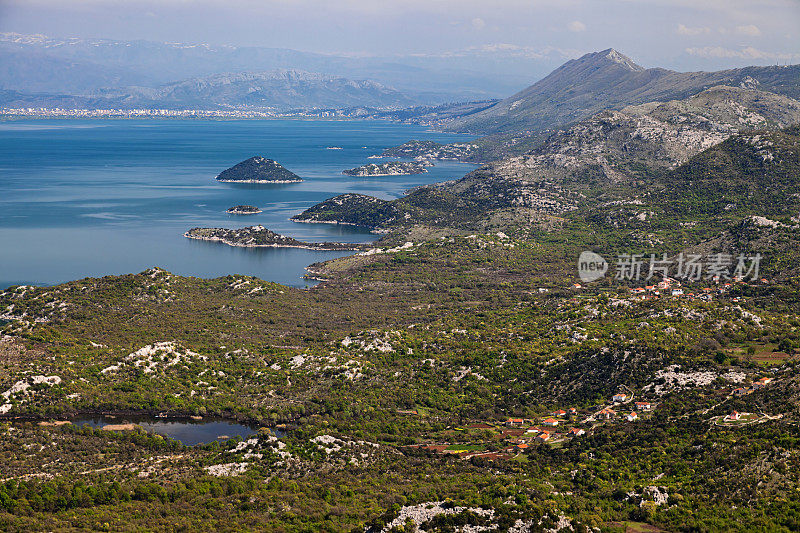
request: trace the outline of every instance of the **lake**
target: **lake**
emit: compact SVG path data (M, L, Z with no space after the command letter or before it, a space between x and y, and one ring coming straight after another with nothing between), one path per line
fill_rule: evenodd
M182 234L192 226L237 227L258 224L301 240L357 242L372 241L377 237L361 227L292 223L289 218L314 204L341 193L356 192L388 199L400 197L407 188L463 176L475 166L456 162L441 162L422 175L365 178L343 176L340 171L370 162L367 157L411 139L447 142L471 140L469 136L429 132L422 127L378 121L271 120L87 119L17 119L0 121L0 289L15 284L48 285L85 277L139 272L156 265L177 274L209 278L230 274L245 274L293 286L312 284L302 279L304 268L311 263L352 253L270 248L248 249L186 239ZM219 183L213 179L219 172L255 154L274 159L306 180L302 183L266 185ZM260 215L226 215L227 207L248 203L264 210Z
M116 425L132 423L142 427L145 431L174 439L188 446L194 446L228 438L240 437L244 439L256 433L257 429L250 426L227 420L213 419L209 420L163 419L145 416L125 416L113 417L105 415L83 416L70 421L77 426L89 425L94 428L100 428L110 425ZM272 430L278 437L283 436L283 432L279 430Z

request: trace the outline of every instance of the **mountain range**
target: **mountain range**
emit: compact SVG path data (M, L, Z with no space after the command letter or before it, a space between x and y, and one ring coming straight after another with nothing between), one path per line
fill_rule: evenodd
M0 33L0 89L31 93L86 95L102 88L134 86L154 88L181 80L231 73L272 71L278 69L305 71L352 79L371 79L409 94L437 95L435 99L422 99L418 103L495 98L514 92L547 73L569 56L559 50L530 51L510 47L469 49L450 54L379 57L357 57L307 52L280 48L244 47L102 39L56 38L15 33Z
M242 108L271 108L283 111L293 109L321 107L338 109L359 106L376 108L387 107L403 108L420 101L421 96L412 97L397 90L369 80L355 80L305 71L280 69L266 72L229 73L189 79L155 88L136 87L119 90L104 90L96 93L107 99L115 101L118 107L187 107L197 109Z

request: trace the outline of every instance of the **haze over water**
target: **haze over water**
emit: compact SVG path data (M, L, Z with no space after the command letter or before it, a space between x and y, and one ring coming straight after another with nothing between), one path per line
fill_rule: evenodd
M15 284L52 284L85 277L139 272L155 265L177 274L204 277L245 274L300 287L305 265L348 253L269 248L249 249L187 239L182 233L194 226L233 227L261 224L274 231L303 240L358 242L374 240L376 236L361 228L323 224L297 224L288 218L323 200L345 192L358 192L387 199L398 197L409 187L461 177L475 166L465 164L440 162L423 175L364 178L342 176L341 170L370 162L366 157L413 138L445 142L470 140L464 135L432 133L420 127L372 121L231 120L13 120L0 123L0 289ZM305 179L304 183L266 185L218 183L213 179L219 172L255 154L274 159ZM239 203L259 206L264 213L248 216L227 215L224 210Z

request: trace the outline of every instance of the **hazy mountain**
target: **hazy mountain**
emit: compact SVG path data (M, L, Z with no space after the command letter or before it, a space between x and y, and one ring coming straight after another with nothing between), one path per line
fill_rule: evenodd
M275 71L222 74L186 80L166 85L156 89L144 88L125 89L121 91L105 91L98 93L106 98L116 100L121 107L174 107L206 109L229 108L270 108L283 111L302 108L345 108L359 106L378 108L411 106L425 97L418 95L413 97L375 82L366 80L356 81L344 78L295 70L273 70Z
M715 72L698 72L682 73L659 68L645 69L614 49L587 54L578 59L569 61L535 84L483 111L455 119L448 125L448 129L486 133L502 133L522 131L536 131L565 125L605 109L618 109L627 105L688 97L714 85L744 86L780 93L794 98L800 96L800 66L749 67Z
M164 43L145 41L120 41L104 39L56 39L43 36L0 32L0 88L24 92L69 93L79 94L105 87L135 86L154 87L180 80L229 72L264 71L279 69L294 69L354 79L372 79L405 92L438 93L437 103L459 100L470 100L504 96L527 85L531 79L543 76L566 58L560 51L537 52L511 47L471 49L449 54L388 57L351 57L320 54L286 49L253 47L213 46L201 44Z

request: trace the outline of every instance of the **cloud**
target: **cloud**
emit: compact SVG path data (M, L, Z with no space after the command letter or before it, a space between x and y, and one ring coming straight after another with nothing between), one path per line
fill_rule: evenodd
M679 35L693 36L710 33L711 29L708 27L688 27L683 24L679 24L676 31Z
M481 18L477 17L471 20L472 27L478 30L482 29L486 26L486 22Z
M752 24L749 25L737 26L736 31L739 34L749 36L760 36L762 31L756 26Z
M698 57L715 59L724 58L746 59L749 60L755 59L764 60L793 60L800 57L800 54L767 52L751 47L744 47L739 50L730 49L720 46L710 46L706 47L685 48L685 51L690 55Z
M575 32L582 32L586 30L586 26L583 22L577 20L570 22L567 27L570 31Z
M499 55L507 57L514 57L532 59L572 59L580 56L583 52L579 50L560 48L552 46L545 46L540 48L524 46L508 43L489 43L481 45L468 47L461 49L439 53L417 54L412 54L413 56L422 57L464 57L476 55Z

